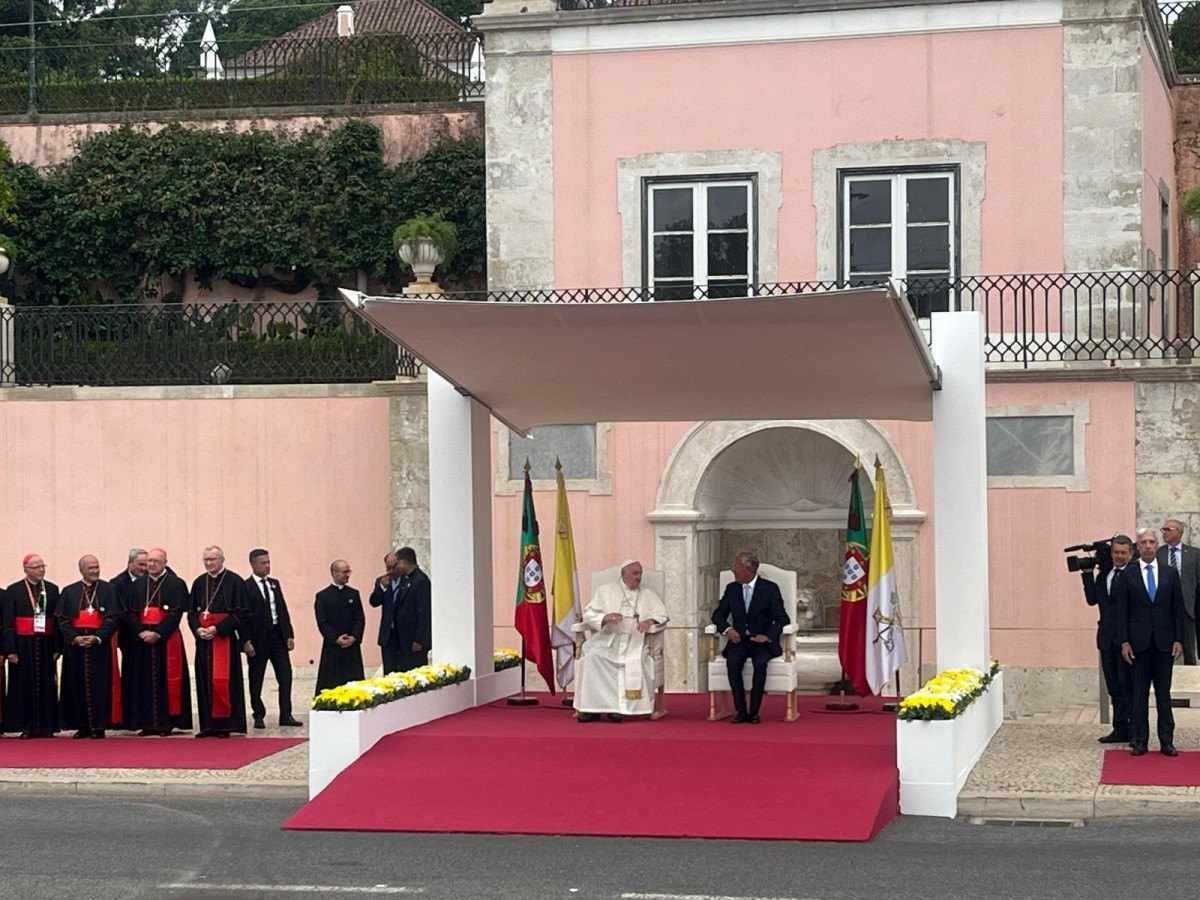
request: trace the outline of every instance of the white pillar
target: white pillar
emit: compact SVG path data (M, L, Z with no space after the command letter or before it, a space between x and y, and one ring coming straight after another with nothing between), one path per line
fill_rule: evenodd
M985 367L984 362L984 322L980 312L945 312L932 315L932 352L942 374L942 389L933 394L934 456L935 616L938 669L968 666L984 669L989 663L989 630Z
M432 658L438 662L470 665L475 676L491 674L493 665L493 631L490 428L490 415L484 406L462 395L447 381L432 371L428 373L429 509L432 582Z

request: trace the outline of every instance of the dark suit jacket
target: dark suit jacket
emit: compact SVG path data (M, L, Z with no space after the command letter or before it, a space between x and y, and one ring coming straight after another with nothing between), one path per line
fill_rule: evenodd
M252 575L244 579L247 603L250 614L250 621L246 636L254 644L256 655L261 650L265 654L269 648L269 634L271 626L269 603L263 596L257 577ZM267 576L275 596L277 617L282 636L285 641L294 638L294 632L285 598L279 581L273 577Z
M1119 613L1116 600L1116 587L1124 569L1115 574L1111 593L1108 584L1108 572L1103 573L1097 578L1093 570L1083 573L1086 586L1086 598L1089 605L1097 606L1099 614L1097 633L1097 648L1102 650L1118 644L1118 621Z
M117 611L122 614L128 610L133 609L136 601L135 580L131 579L126 569L107 581L114 591L115 600L118 605Z
M732 624L744 640L759 634L768 635L772 658L783 654L780 640L783 628L790 620L783 606L782 596L777 584L759 576L755 585L748 614L745 605L742 585L735 581L727 585L718 606L712 615L712 622L721 634Z
M1181 582L1183 601L1187 616L1194 619L1196 615L1197 592L1200 588L1200 549L1181 542L1179 558L1179 573ZM1161 545L1157 552L1157 559L1161 567L1168 565L1169 546Z
M1139 559L1132 562L1122 572L1119 583L1113 582L1118 608L1118 643L1129 642L1135 653L1147 651L1153 647L1162 652L1170 652L1173 643L1183 641L1185 612L1179 575L1169 566L1161 564L1157 567L1157 585L1155 601L1151 602L1146 590L1142 574L1143 563Z
M410 652L412 642L420 643L423 653L431 650L431 584L427 575L418 567L402 578L395 592L391 590L390 580L382 587L377 580L369 600L370 606L382 608L378 638L380 647L388 645L389 641L406 653Z

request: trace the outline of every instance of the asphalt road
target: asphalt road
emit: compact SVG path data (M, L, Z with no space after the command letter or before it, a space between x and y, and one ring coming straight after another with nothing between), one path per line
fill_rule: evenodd
M840 900L863 898L1017 898L1196 897L1200 822L1149 819L1091 823L1081 828L981 825L935 820L899 819L870 845L445 835L285 833L278 827L296 805L291 802L201 799L148 802L93 796L60 797L0 794L0 898L253 897L274 898L328 896L463 898L623 898L629 900L760 898ZM728 815L732 805L714 796L714 815ZM733 803L737 815L753 815L752 801ZM585 796L566 801L587 809Z

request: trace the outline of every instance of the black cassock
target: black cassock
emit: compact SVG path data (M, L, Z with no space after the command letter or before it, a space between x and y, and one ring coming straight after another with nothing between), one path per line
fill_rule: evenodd
M339 587L331 584L315 595L316 619L323 641L315 692L364 678L361 644L365 625L364 611L358 590L348 586ZM344 648L338 645L335 639L344 634L354 635L355 641L351 646Z
M95 733L122 724L120 679L116 655L116 641L120 623L119 603L110 585L102 580L88 586L79 581L62 589L58 610L58 624L63 651L60 709L63 729ZM87 634L101 639L98 645L84 647L73 644L76 638Z
M57 693L55 655L59 648L55 618L59 600L59 588L46 580L35 587L23 579L7 587L4 608L4 632L8 652L19 656L16 665L9 663L3 730L45 736L55 733L59 727L59 710Z
M206 572L192 583L188 622L196 641L195 669L199 727L199 734L214 733L246 732L245 697L241 658L241 633L249 616L244 579L226 568L215 578ZM218 634L211 641L199 638L198 629L215 625Z
M115 637L123 659L124 655L129 652L130 640L137 640L131 629L132 620L124 614L135 607L136 599L136 580L125 570L107 581L114 591L114 603L119 616L118 630Z
M124 612L128 636L128 650L122 661L122 696L125 728L168 734L172 728L186 731L192 729L192 714L190 680L180 625L190 603L186 583L168 571L157 580L147 575L138 578L133 591L133 606ZM161 637L156 643L146 643L137 636L144 631L153 631Z

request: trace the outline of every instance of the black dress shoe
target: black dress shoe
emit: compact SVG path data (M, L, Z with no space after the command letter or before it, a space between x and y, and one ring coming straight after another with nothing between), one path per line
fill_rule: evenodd
M598 721L600 717L599 714L593 713L579 713L577 716L577 721L583 723L593 722Z
M253 723L253 729L265 729L265 723L263 718L254 718Z
M1128 743L1130 738L1114 730L1108 734L1098 739L1098 743L1107 744Z
M754 724L759 724L761 721L760 717L756 714L749 717L749 723Z
M731 724L740 724L749 723L750 719L748 715L741 713L737 713L731 720Z
M1137 756L1145 755L1147 752L1147 746L1140 744L1133 744L1131 747L1131 755L1136 757Z
M82 739L90 737L90 732L86 730L82 729L75 732L73 736L74 739Z
M90 737L93 739L104 739L106 736L106 732L103 730L96 730L91 733Z
M289 717L289 718L280 720L279 725L282 727L303 727L303 723L295 718Z
M1179 755L1179 751L1175 748L1173 744L1165 744L1161 746L1161 753L1166 756L1175 757Z
M619 723L623 721L623 717L618 714L607 714L606 718L610 722Z

